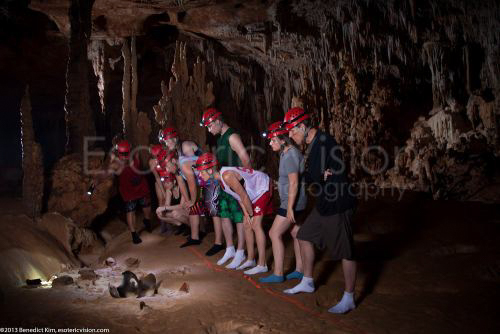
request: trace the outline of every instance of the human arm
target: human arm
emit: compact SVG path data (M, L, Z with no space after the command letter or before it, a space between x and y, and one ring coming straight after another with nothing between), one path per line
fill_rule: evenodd
M252 168L251 165L249 156L242 142L241 138L238 134L234 133L229 137L229 143L232 150L236 152L242 164L242 167L248 168Z
M165 197L166 193L162 183L159 175L156 169L158 163L156 159L150 159L149 162L149 168L155 178L155 181L158 185L160 189L160 190Z
M185 203L186 201L190 201L190 199L188 191L184 180L181 175L175 175L179 188L181 195L181 203Z
M240 203L245 214L252 218L253 215L252 204L247 192L241 184L236 176L236 173L231 171L225 171L222 176L225 182L240 198Z
M293 209L298 192L299 176L300 175L296 172L292 173L289 173L288 176L289 185L288 188L288 195L287 212L287 216L288 220L292 223L295 223L294 211Z
M188 201L186 204L187 207L190 207L194 205L197 199L197 186L195 176L190 163L186 161L181 167L182 171L186 178L187 184L188 185L189 197L187 197Z

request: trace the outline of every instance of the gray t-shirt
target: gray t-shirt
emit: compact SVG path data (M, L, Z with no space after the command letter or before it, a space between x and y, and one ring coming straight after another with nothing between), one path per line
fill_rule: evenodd
M288 174L293 173L299 173L299 188L294 207L295 211L303 210L305 209L307 200L305 193L305 184L301 181L301 176L304 171L303 155L301 153L297 148L291 147L288 151L281 153L279 167L279 173L278 188L280 199L280 208L287 210L288 204L288 199L289 183Z

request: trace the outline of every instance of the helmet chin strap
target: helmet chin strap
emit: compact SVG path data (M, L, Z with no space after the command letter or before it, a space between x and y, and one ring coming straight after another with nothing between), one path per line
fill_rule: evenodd
M304 131L303 129L304 135L304 139L306 139L309 135L311 128L312 127L307 127Z

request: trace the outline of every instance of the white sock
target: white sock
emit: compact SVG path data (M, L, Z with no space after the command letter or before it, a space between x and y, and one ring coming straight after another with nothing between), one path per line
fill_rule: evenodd
M343 314L348 312L356 307L354 301L354 292L350 293L346 291L345 291L343 296L340 302L334 306L329 309L328 312L338 314Z
M255 260L248 260L236 268L237 270L241 270L253 267L256 265Z
M237 250L234 256L232 261L226 267L226 268L231 269L235 269L244 261L245 257L244 251L242 248L241 250Z
M223 264L231 258L233 258L235 255L235 250L234 246L229 246L231 247L227 247L224 254L222 258L217 261L217 265L221 265Z
M295 294L301 292L306 292L310 293L314 292L315 289L313 279L312 277L306 277L304 276L299 284L294 287L290 289L284 290L285 293L290 294Z
M264 273L268 271L268 269L267 265L262 266L258 265L250 269L245 271L244 274L248 275L252 275L260 273Z

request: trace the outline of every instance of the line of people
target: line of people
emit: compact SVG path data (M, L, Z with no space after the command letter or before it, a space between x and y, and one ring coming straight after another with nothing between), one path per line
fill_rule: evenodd
M168 224L189 226L189 237L180 247L199 245L203 237L200 231L200 216L211 217L214 225L215 243L207 252L208 257L224 250L224 254L216 263L230 269L243 270L247 276L269 272L266 262L266 237L262 224L263 216L274 213L272 202L273 192L272 181L266 173L252 169L250 159L239 135L223 121L221 112L212 107L204 112L201 123L214 136L219 136L215 153L204 153L197 144L191 141L181 141L176 130L170 126L159 132L159 144L151 147L150 169L155 177L155 189L160 204L156 212L162 224L162 230L167 230ZM341 301L328 310L333 313L345 313L355 308L354 291L356 273L351 222L356 203L355 198L349 192L349 182L342 160L340 148L333 137L312 126L310 115L301 108L292 108L286 114L284 120L270 125L265 135L272 150L280 154L278 186L280 205L269 232L274 259L274 270L272 274L258 279L263 283L280 283L286 280L299 279L299 283L284 293L314 292L313 269L315 252L314 247L327 248L333 259L342 261L345 284L345 290ZM151 230L149 218L149 199L144 186L144 179L141 175L132 182L135 186L123 187L121 182L123 173L134 179L132 168L125 168L120 175L120 192L126 204L128 221L134 243L139 243L140 239L134 228L135 208L139 205L143 206L146 229ZM282 237L288 230L293 238L295 258L295 270L285 275L283 266L285 249ZM118 160L129 158L130 147L123 141L117 144ZM311 212L306 213L306 184L314 195L315 205ZM293 143L300 146L306 143L305 157ZM236 249L233 242L234 225L237 231ZM137 159L129 159L133 167ZM131 197L131 188L135 191Z

